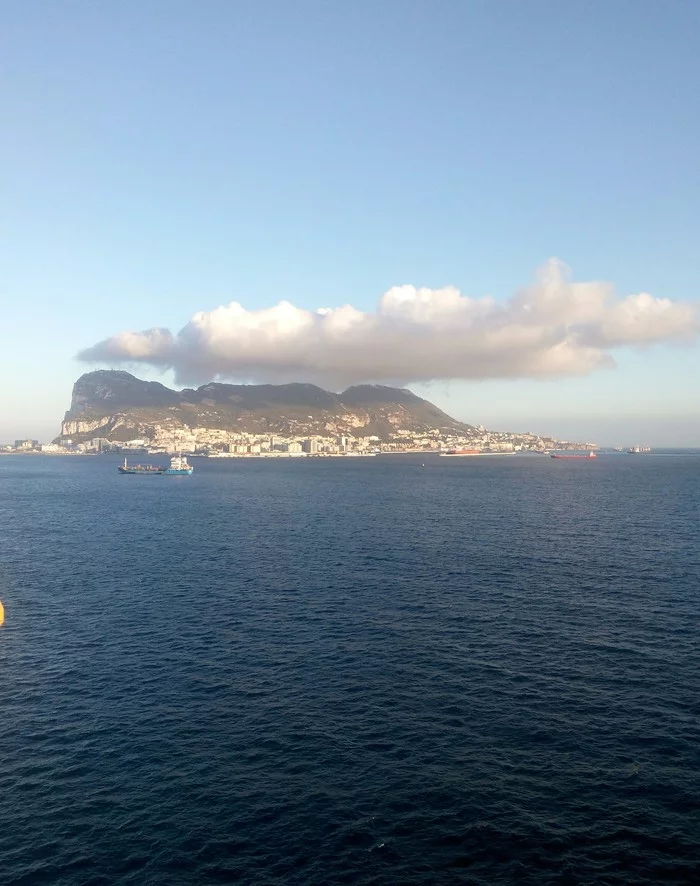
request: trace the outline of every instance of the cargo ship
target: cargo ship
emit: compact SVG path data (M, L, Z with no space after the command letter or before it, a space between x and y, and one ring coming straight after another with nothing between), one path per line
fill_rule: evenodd
M120 474L130 474L153 475L161 475L165 472L165 468L161 466L136 464L132 465L128 465L126 457L124 460L124 464L119 466L118 470Z
M463 457L470 456L474 456L481 455L482 451L478 449L450 449L439 453L440 456Z
M551 453L550 457L554 459L570 459L587 460L594 459L598 456L593 452L591 452L585 455L583 454L557 454Z
M193 468L187 461L186 457L180 456L175 456L170 459L169 467L150 465L128 465L126 457L123 465L118 466L118 473L123 474L160 475L191 475L193 472Z

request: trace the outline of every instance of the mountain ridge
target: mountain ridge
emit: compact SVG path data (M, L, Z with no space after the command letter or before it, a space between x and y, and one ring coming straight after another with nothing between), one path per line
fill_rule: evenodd
M211 382L194 389L173 390L158 382L145 381L122 370L96 370L82 375L74 384L70 408L65 414L59 439L70 438L78 442L97 436L116 441L140 437L152 439L164 430L215 429L232 433L280 433L301 435L342 434L353 436L375 436L382 440L389 440L400 430L416 433L437 429L444 433L467 433L474 430L473 426L457 420L409 390L381 385L357 385L337 394L312 384L292 383L281 385L245 385Z

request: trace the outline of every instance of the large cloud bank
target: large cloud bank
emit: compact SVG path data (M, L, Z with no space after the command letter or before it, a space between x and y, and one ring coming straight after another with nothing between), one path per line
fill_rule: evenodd
M573 282L568 267L553 258L538 271L532 284L502 303L488 297L472 299L452 287L438 289L418 288L408 285L393 287L382 296L375 312L362 312L349 305L312 311L300 309L285 300L268 309L249 311L236 301L208 312L198 312L176 335L163 328L117 334L81 352L78 357L85 362L115 365L144 365L174 370L179 383L198 384L217 378L256 381L309 381L336 388L359 382L409 383L442 379L549 378L584 374L615 365L611 352L618 348L691 341L699 328L695 307L642 293L617 299L610 285L599 282Z

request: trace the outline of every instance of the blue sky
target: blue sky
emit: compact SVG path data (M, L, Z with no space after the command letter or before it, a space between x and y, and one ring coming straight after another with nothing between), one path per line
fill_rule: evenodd
M620 297L640 292L700 307L699 227L700 5L692 2L446 2L214 2L28 2L0 10L0 166L1 438L55 436L75 378L91 367L74 360L77 352L124 330L185 327L193 314L236 301L252 311L286 300L302 310L351 305L368 313L392 286L456 287L465 295L506 301L553 255L569 264L577 281L609 280ZM662 343L641 350L628 346L611 349L617 368L557 379L443 380L410 386L458 417L476 423L617 443L700 445L700 357L697 347ZM169 383L174 375L143 365L135 373Z

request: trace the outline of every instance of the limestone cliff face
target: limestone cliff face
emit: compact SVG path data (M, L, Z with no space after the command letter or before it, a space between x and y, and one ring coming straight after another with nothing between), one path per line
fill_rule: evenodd
M97 419L90 421L68 420L63 420L61 428L61 436L67 438L87 435L96 436L100 436L97 432L101 430L105 424L111 424L113 417L109 417L106 422L105 419Z
M429 402L404 389L372 385L356 386L338 395L309 384L265 385L233 385L213 383L194 389L174 391L159 383L143 381L126 372L100 370L82 375L75 383L71 404L62 424L61 437L79 441L98 436L117 441L141 437L152 439L164 430L173 431L201 428L231 432L303 435L333 433L389 439L399 430L418 432L433 429L456 433L471 430L470 426L456 421Z
M65 421L95 414L100 415L113 414L122 410L149 407L165 407L179 403L180 396L160 383L143 381L124 371L96 371L82 375L74 384L70 409L65 416Z
M155 425L150 422L142 422L123 414L117 414L86 420L77 420L69 419L62 422L60 439L69 439L78 442L97 437L105 438L116 442L144 437L149 439L153 438L157 429Z

